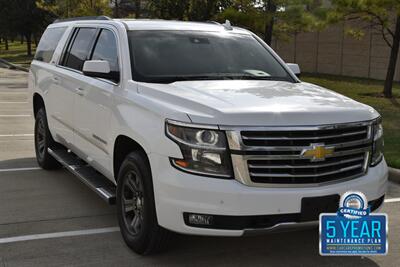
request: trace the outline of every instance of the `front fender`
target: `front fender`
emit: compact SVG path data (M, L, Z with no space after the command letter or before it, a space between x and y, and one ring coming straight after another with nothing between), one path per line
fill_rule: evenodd
M116 96L113 115L111 119L111 126L112 132L111 137L113 140L110 155L113 155L114 144L119 135L123 135L130 138L140 145L147 154L155 153L161 155L173 157L183 157L179 147L165 135L165 120L168 118L187 122L191 122L185 113L173 111L165 107L160 103L142 95L138 94L136 90L126 90L124 96Z

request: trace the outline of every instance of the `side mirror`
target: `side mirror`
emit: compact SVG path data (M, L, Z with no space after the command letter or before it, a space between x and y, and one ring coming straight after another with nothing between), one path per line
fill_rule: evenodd
M301 72L300 68L298 64L291 63L287 63L287 65L292 72L298 77L300 77L301 73Z
M89 60L84 62L83 68L82 70L84 75L91 77L102 78L111 80L115 82L119 82L119 78L120 73L118 72L112 72L110 69L110 65L108 61L102 60Z

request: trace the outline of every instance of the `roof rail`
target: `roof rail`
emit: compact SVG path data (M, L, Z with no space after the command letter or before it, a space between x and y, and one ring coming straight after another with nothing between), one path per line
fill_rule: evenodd
M84 16L82 17L77 17L62 19L58 19L53 22L54 23L67 22L72 21L89 20L113 20L107 16Z

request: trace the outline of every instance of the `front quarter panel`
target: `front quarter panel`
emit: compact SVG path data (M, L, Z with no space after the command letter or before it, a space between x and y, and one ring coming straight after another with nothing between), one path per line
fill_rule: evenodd
M182 157L180 149L176 144L166 137L165 132L165 120L168 118L188 122L190 121L187 115L183 113L174 111L173 109L167 107L151 98L142 95L138 93L138 84L132 81L127 84L127 88L122 90L115 94L115 101L114 110L111 122L113 140L115 141L119 135L123 135L129 137L142 146L147 154L155 153L161 155L176 157Z

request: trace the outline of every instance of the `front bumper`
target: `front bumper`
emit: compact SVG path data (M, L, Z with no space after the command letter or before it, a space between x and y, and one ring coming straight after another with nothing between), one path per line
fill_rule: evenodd
M313 197L344 193L351 190L364 192L368 200L377 200L385 194L387 187L388 169L384 160L378 165L369 169L366 175L349 181L316 187L286 188L251 187L244 185L235 180L225 180L198 176L182 172L172 167L167 157L156 154L149 154L152 169L155 199L158 223L163 227L172 231L187 234L219 236L240 236L246 233L253 232L276 230L280 228L291 228L305 225L310 226L314 222L298 222L294 221L278 222L274 225L257 229L219 229L192 227L187 225L184 220L184 213L190 213L233 216L260 216L273 215L279 217L279 215L296 214L301 213L301 200L305 197Z

